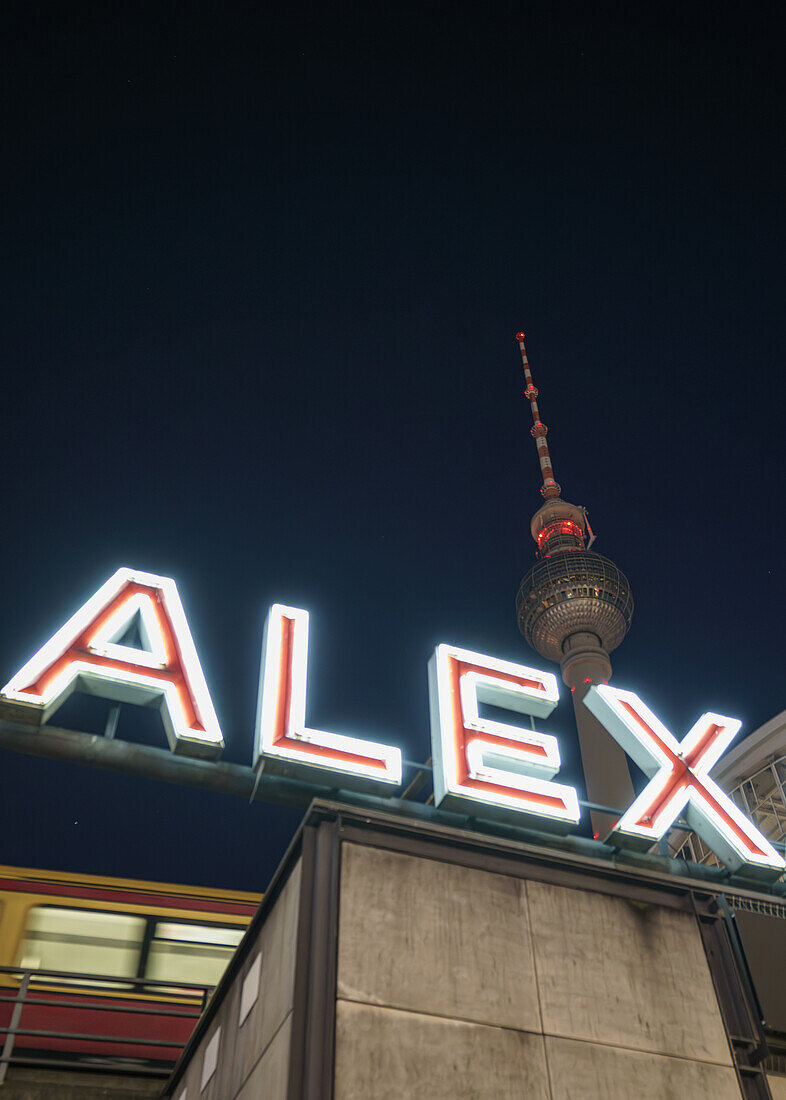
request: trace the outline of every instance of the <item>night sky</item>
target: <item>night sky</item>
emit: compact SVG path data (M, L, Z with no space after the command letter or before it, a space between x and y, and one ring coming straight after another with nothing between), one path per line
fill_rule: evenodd
M430 755L426 662L440 640L547 668L519 637L513 607L519 581L534 559L528 519L540 503L538 469L514 332L523 327L563 497L588 508L596 545L629 575L636 603L632 632L613 657L615 683L638 691L680 738L704 709L741 717L747 734L786 706L784 620L784 163L783 5L499 3L442 6L81 3L8 5L3 41L2 487L0 683L4 682L120 564L176 578L227 743L224 759L250 764L262 624L274 600L312 612L308 717L312 726L395 742L415 761ZM301 817L292 810L0 751L2 863L262 890ZM158 716L125 707L117 737L166 744ZM578 779L570 696L548 725L561 739L565 779ZM82 711L85 728L102 731L107 704Z

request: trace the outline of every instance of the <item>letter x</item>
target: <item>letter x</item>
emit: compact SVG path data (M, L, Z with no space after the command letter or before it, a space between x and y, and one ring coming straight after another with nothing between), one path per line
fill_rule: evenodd
M734 870L750 865L778 874L786 868L786 862L755 826L708 775L739 731L741 721L712 713L704 713L680 743L635 693L600 684L591 688L584 700L588 708L651 780L615 826L612 833L638 839L648 845L662 838L684 810L687 822L724 863Z

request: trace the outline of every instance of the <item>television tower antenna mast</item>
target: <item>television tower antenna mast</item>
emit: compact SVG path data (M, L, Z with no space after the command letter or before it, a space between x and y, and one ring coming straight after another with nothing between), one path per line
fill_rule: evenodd
M537 547L537 561L521 583L516 604L519 629L531 647L542 656L560 664L563 681L571 688L588 800L594 803L615 808L629 805L634 795L625 753L582 703L590 685L609 681L612 671L609 653L621 643L631 624L633 601L629 582L615 564L588 548L594 540L585 509L561 499L561 488L555 478L546 437L548 430L540 418L535 388L525 346L525 334L519 331L517 338L526 380L525 394L530 404L542 482L540 491L545 501L531 518L531 533ZM591 815L595 836L606 837L615 820L611 815L592 810Z
M533 420L533 426L531 433L535 439L537 448L543 482L540 491L545 500L559 498L561 494L561 488L555 480L548 445L546 438L548 430L547 426L541 421L537 401L539 391L534 385L525 346L525 335L522 331L515 335L519 345L526 382L525 394L530 404Z

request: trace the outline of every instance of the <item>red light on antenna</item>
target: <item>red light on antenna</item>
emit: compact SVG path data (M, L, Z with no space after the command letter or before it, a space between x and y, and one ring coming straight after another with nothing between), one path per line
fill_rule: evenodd
M593 839L597 841L598 839L599 841L600 834L598 831L594 831L596 832L593 832Z
M516 340L520 342L524 340L525 338L525 334L523 331L521 332L516 333L515 338Z

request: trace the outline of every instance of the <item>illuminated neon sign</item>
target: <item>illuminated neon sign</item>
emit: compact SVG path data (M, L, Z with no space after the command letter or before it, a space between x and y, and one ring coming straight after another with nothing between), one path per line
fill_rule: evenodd
M218 757L223 739L174 580L125 568L117 571L7 683L0 698L35 711L41 724L78 688L113 701L159 705L172 752ZM480 818L503 817L538 828L567 832L581 821L576 788L553 781L560 768L559 743L552 734L504 722L480 712L485 704L539 719L549 718L558 703L558 685L554 674L442 644L428 663L435 804ZM786 860L708 775L741 728L738 720L706 712L679 743L636 694L608 685L592 686L584 702L650 780L616 824L610 842L651 847L683 818L731 869L778 876L786 870ZM264 630L253 762L256 770L300 778L334 789L352 788L394 795L402 782L401 749L343 733L329 733L305 725L309 618L306 610L275 604L270 610Z
M617 823L612 834L637 840L646 848L665 836L680 814L684 812L686 821L725 864L735 870L745 866L780 872L786 869L786 862L763 835L708 775L739 731L742 722L713 713L704 713L680 743L635 693L607 685L592 686L585 698L585 704L651 780Z
M402 760L400 749L362 739L307 728L305 721L309 615L307 611L276 604L271 608L265 625L255 739L255 764L280 774L292 774L325 783L332 772L337 785L359 789L373 789L383 784L388 790L401 784Z
M99 697L130 703L159 703L171 750L199 756L218 756L224 742L174 580L121 567L16 674L3 689L0 696L40 709L44 722L78 686ZM122 640L136 622L143 648L123 644Z
M581 818L576 788L551 782L561 765L557 738L479 716L479 703L491 704L531 716L548 717L559 703L556 677L552 674L441 644L429 663L429 677L435 805L483 814L513 810L544 825L566 831Z

